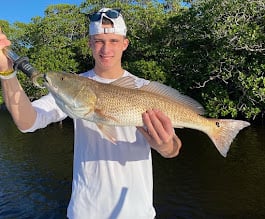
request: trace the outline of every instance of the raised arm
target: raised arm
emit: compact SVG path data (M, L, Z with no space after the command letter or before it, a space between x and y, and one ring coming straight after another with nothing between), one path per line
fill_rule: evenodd
M0 29L0 75L3 95L6 106L12 116L15 123L20 130L25 130L29 128L34 124L36 117L36 112L32 106L30 101L17 79L16 74L13 70L13 65L12 61L7 58L3 51L4 48L10 46L11 42L7 39L6 35L2 33L1 28Z

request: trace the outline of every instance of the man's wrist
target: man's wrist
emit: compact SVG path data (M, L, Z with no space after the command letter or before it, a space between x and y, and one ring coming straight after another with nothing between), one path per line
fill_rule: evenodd
M174 149L168 150L159 151L159 152L163 157L167 158L171 158L176 157L179 153L179 151L181 146L181 142L177 136L175 135L174 134L173 141L173 148Z
M1 71L0 72L0 78L5 80L10 79L15 77L17 73L17 71L12 69L13 70Z

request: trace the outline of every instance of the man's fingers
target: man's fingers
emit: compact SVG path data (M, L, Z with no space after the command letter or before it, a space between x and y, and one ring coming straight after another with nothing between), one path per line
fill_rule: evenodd
M153 138L159 145L161 141L160 132L163 132L163 127L162 125L156 116L155 112L152 110L147 110L147 111L144 115L145 118L146 116L145 122L146 120L145 126L146 124L147 131L152 138Z
M172 125L171 121L168 116L167 116L162 112L158 110L154 110L155 113L161 125L162 125L166 132L171 133L172 133Z

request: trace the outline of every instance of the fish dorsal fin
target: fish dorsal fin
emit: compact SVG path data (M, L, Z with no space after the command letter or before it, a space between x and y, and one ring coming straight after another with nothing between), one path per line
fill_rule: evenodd
M111 84L116 86L123 87L131 89L135 89L137 88L135 84L135 78L134 78L130 76L125 76L127 77L122 77L110 83Z
M153 81L148 84L149 85L145 85L139 89L142 90L157 94L165 97L171 99L171 100L180 102L195 111L199 114L201 115L204 114L204 109L202 105L192 98L182 94L178 91L172 88L162 84L158 82Z

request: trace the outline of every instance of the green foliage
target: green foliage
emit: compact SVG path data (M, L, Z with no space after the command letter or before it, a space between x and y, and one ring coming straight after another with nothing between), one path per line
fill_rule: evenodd
M191 3L191 7L182 7L180 1L140 1L108 1L86 0L79 7L67 4L51 5L45 11L44 17L34 17L28 25L18 22L12 25L5 21L0 21L0 25L11 40L13 49L19 54L28 56L31 62L40 72L53 71L82 72L93 67L93 59L87 45L88 39L88 21L87 14L95 11L102 7L121 8L128 28L128 37L130 41L130 45L124 55L123 60L124 67L131 72L147 79L159 81L174 87L198 100L204 105L210 117L239 117L254 118L265 111L265 81L264 77L265 65L264 61L265 51L264 45L265 37L265 9L263 0L207 0L185 1ZM24 75L20 73L19 80L29 96L34 100L48 91L35 88Z
M0 105L4 103L3 97L0 95Z
M203 0L199 1L195 1L189 9L185 10L170 19L160 35L163 40L162 44L167 54L163 54L163 60L167 60L166 64L171 71L170 75L178 82L177 86L185 92L202 101L205 106L208 113L212 116L243 116L249 118L253 118L260 113L264 111L264 85L263 81L264 73L264 25L265 19L264 14L265 10L263 1L238 0L234 1L224 0ZM171 57L167 55L171 53Z
M138 76L149 80L156 81L163 83L165 83L166 79L166 74L156 61L146 61L142 59L141 60L133 62L129 62L127 67L125 68L129 69L130 72L134 72L134 74Z
M37 17L33 19L33 23L28 27L28 31L30 38L29 44L31 45L28 55L30 59L34 60L34 64L38 70L42 72L51 71L56 71L77 72L85 68L83 60L87 60L87 55L88 51L87 44L84 40L87 36L87 28L86 19L84 15L80 13L79 8L73 5L62 4L60 5L51 5L46 9L44 18Z
M230 113L234 116L233 111L237 111L249 118L253 117L264 110L264 85L263 81L264 67L264 43L265 36L264 25L265 19L264 15L265 11L264 2L260 1L240 0L235 1L205 1L201 6L207 16L208 24L211 29L211 39L213 39L216 47L211 53L215 60L210 67L212 77L218 78L218 80L213 80L212 83L223 83L222 90L226 89L229 101L234 103L233 108L228 104L224 103L229 109L226 115Z
M19 80L23 87L23 88L31 101L32 101L39 98L44 95L48 93L49 92L45 89L41 89L37 87L33 86L32 82L31 82L25 74L19 71L17 76Z

